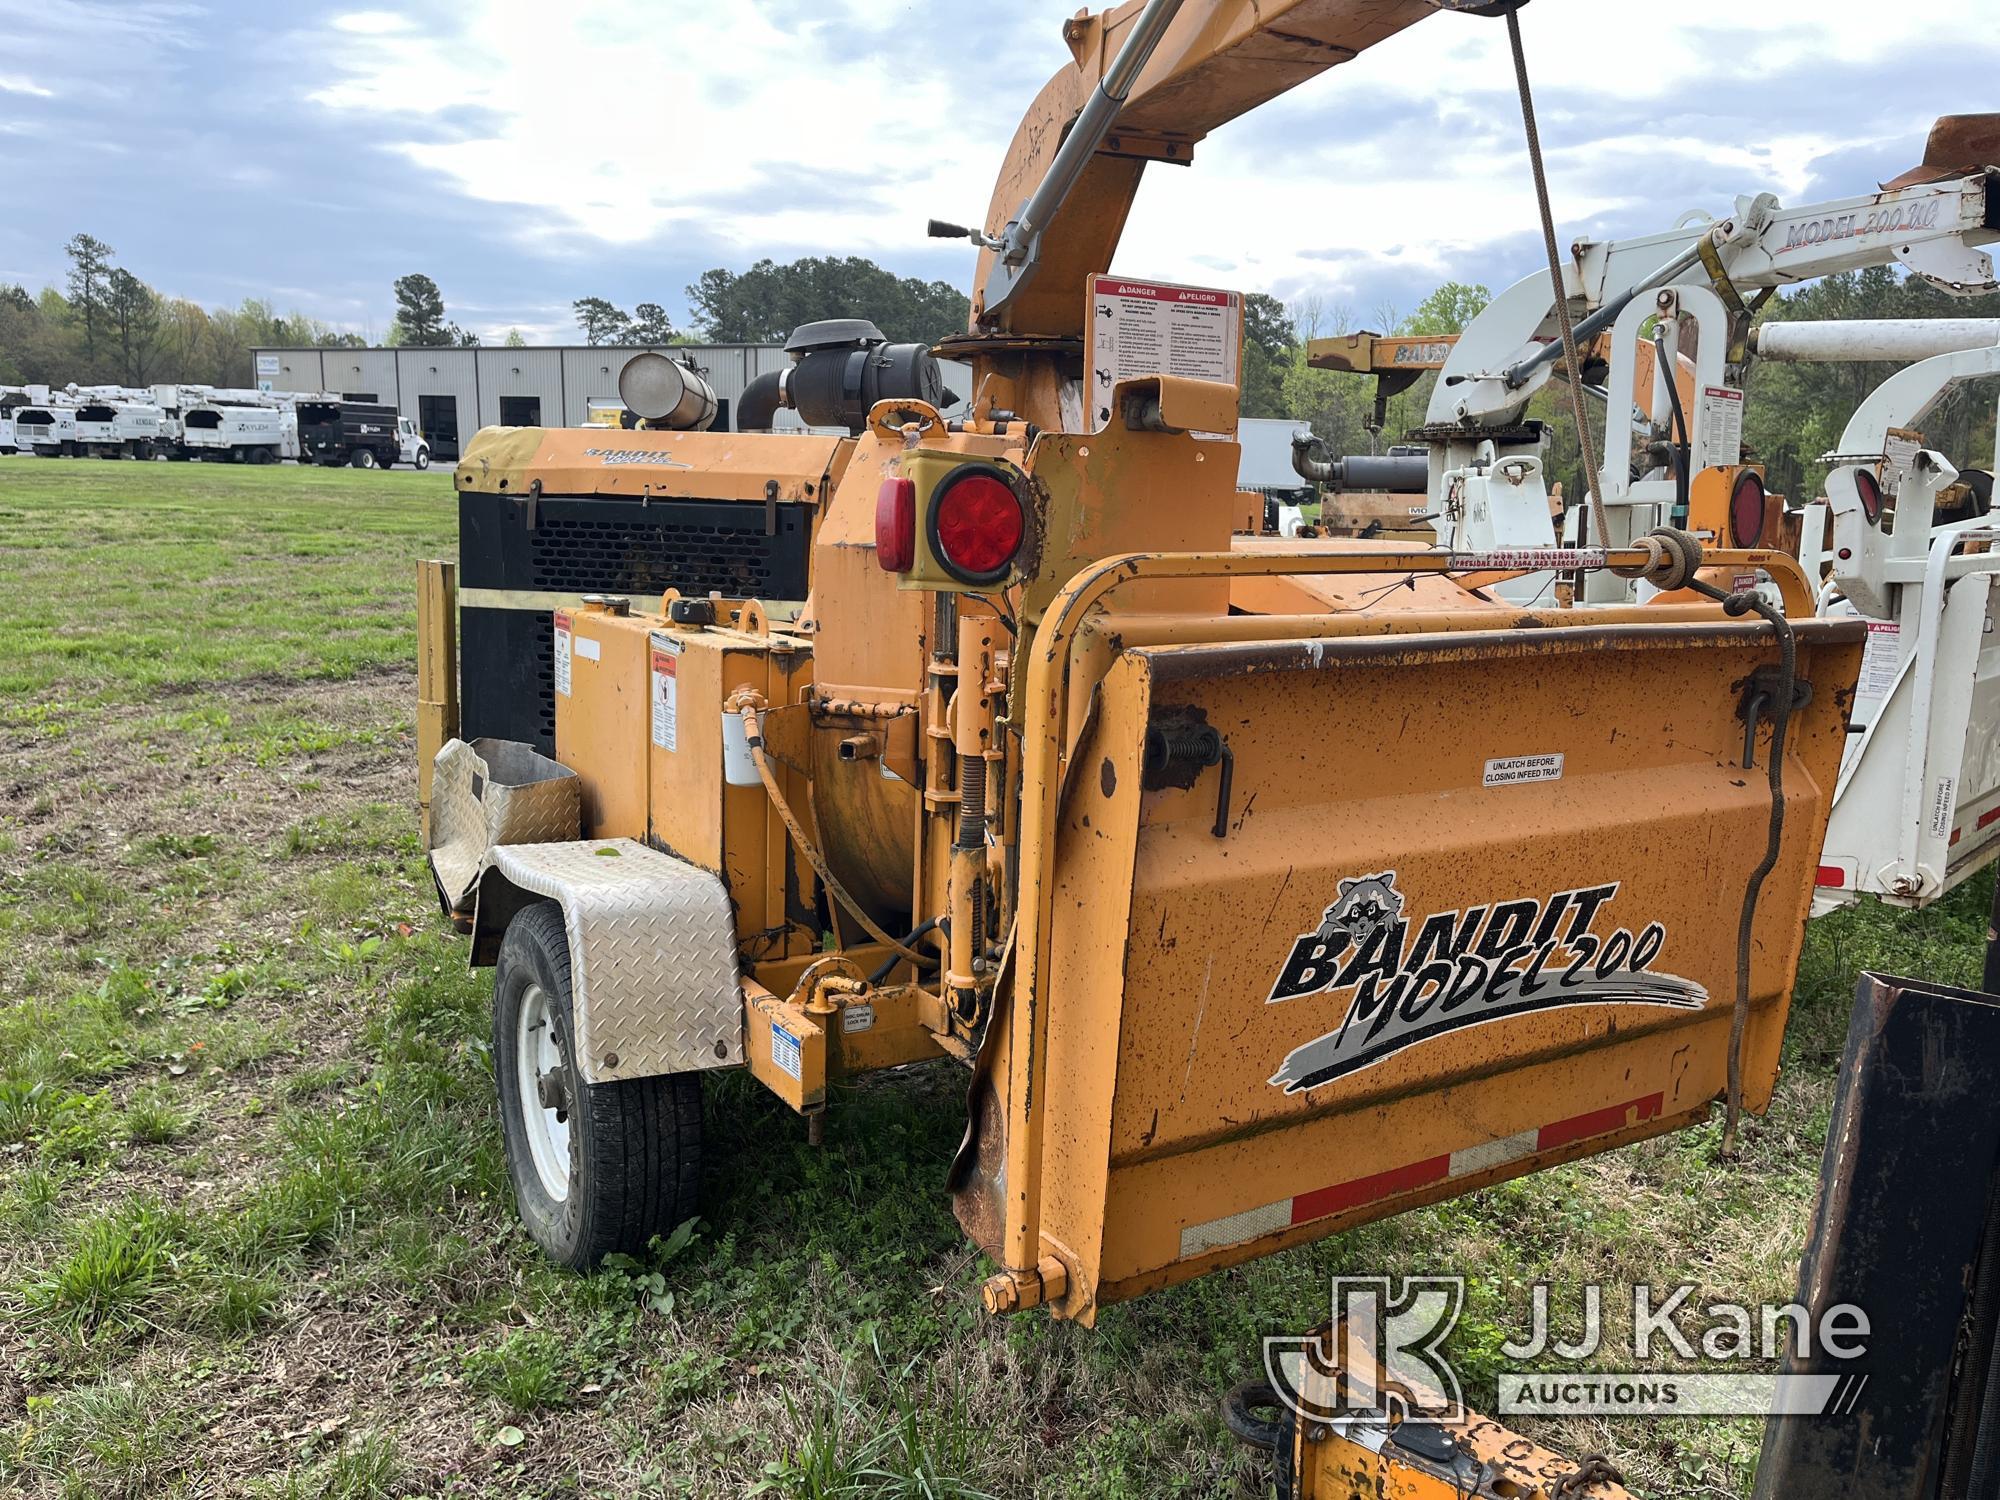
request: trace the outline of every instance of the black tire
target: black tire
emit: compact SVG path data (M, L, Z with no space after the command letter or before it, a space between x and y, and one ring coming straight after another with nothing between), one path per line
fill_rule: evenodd
M696 1213L701 1172L702 1109L700 1076L692 1073L592 1085L571 1073L568 1117L568 1189L559 1201L545 1188L528 1135L527 1107L541 1109L540 1099L523 1099L519 1025L532 987L539 987L548 1000L563 1065L573 1057L571 970L567 937L560 909L550 901L524 908L510 923L498 956L493 1011L493 1054L505 1150L520 1216L531 1237L552 1260L571 1269L586 1270L611 1253L642 1254L652 1236L664 1235Z
M377 467L377 459L373 450L364 447L355 449L350 456L349 461L352 467L359 469L372 469Z
M427 470L430 465L431 457L429 447L419 447L413 462L415 468L419 470Z
M277 454L275 450L267 446L262 446L252 450L252 463L259 465L268 465L277 461Z

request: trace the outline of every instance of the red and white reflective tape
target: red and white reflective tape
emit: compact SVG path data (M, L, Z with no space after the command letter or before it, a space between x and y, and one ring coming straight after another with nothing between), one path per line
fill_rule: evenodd
M1312 1190L1296 1196L1183 1228L1179 1254L1183 1258L1238 1244L1308 1222L1412 1192L1438 1182L1476 1175L1526 1158L1659 1118L1665 1105L1663 1093L1655 1093L1390 1170Z
M1973 826L1974 831L1981 831L2000 820L2000 808L1994 808L1980 814L1976 819ZM1949 837L1948 844L1955 847L1966 830L1962 826L1953 829Z

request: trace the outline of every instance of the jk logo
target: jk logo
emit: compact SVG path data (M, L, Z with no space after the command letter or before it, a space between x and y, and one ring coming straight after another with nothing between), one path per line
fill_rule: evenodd
M1460 1384L1441 1347L1455 1326L1464 1305L1464 1280L1457 1277L1409 1277L1392 1283L1389 1277L1334 1277L1331 1283L1331 1320L1322 1330L1303 1336L1268 1337L1264 1341L1265 1378L1281 1402L1304 1420L1396 1422L1413 1418L1456 1425L1467 1420Z

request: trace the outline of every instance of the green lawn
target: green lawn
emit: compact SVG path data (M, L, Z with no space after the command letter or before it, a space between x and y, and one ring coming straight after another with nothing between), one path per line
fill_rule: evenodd
M453 546L448 476L0 459L0 1492L35 1496L838 1495L1262 1496L1267 1476L1216 1419L1216 1393L1257 1367L1262 1335L1302 1331L1325 1313L1328 1273L1465 1272L1477 1280L1455 1354L1482 1402L1533 1280L1577 1281L1698 1281L1710 1297L1787 1297L1805 1229L1854 974L1864 964L1956 983L1977 980L1984 889L1917 916L1863 910L1815 925L1776 1107L1747 1130L1744 1160L1719 1161L1715 1126L1537 1176L1110 1310L1092 1333L1030 1315L996 1324L977 1311L981 1263L956 1231L939 1184L960 1130L961 1079L940 1065L842 1093L817 1151L796 1119L739 1076L712 1081L705 1216L647 1261L582 1279L549 1270L515 1227L489 1092L486 988L433 910L412 818L413 563ZM1645 1495L1746 1494L1758 1423L1547 1424L1532 1434L1572 1453L1607 1450Z

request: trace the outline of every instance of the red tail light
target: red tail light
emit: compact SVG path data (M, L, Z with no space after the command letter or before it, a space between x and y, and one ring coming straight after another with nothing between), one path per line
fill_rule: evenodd
M1766 491L1762 479L1752 470L1740 474L1731 493L1728 515L1732 544L1739 548L1753 548L1759 545L1766 520Z
M1880 485L1874 474L1866 470L1857 470L1854 476L1858 497L1865 517L1871 525L1878 523L1883 509L1883 497Z
M876 503L875 528L877 562L884 571L905 572L912 568L915 558L915 484L910 478L886 477L880 484Z
M995 584L1006 576L1025 539L1025 515L1022 503L1004 471L990 464L965 464L952 471L936 488L927 517L928 540L938 561L955 579L970 584Z

